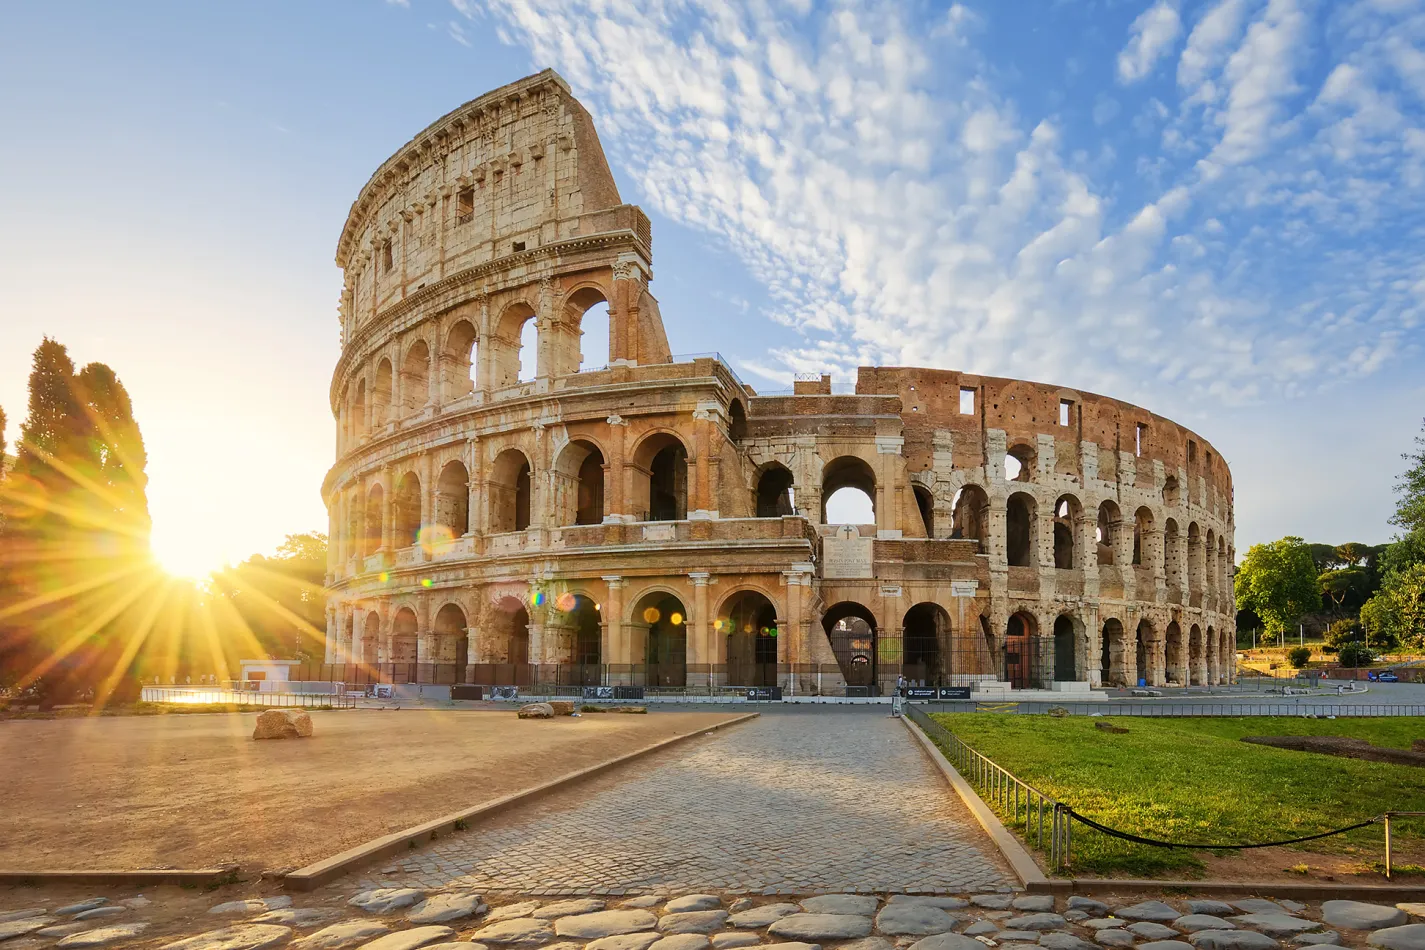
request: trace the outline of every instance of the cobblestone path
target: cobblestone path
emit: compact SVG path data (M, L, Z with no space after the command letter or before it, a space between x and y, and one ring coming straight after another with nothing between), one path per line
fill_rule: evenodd
M941 893L1000 888L1014 881L1000 855L904 728L881 709L822 708L783 709L674 748L579 785L558 797L540 799L385 865L358 874L361 886L441 887L457 881L483 890L552 895L582 894L673 893L706 888L743 893L908 892Z

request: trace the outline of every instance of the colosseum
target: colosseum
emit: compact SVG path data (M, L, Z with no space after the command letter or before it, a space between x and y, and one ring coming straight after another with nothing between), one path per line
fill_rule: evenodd
M860 367L853 391L835 391L828 376L797 379L792 392L758 393L719 355L673 356L652 285L651 223L638 207L622 203L591 118L558 75L547 70L472 100L424 129L377 170L355 200L340 238L342 352L330 388L338 456L322 487L330 518L326 663L355 665L387 681L525 686L622 686L693 694L761 687L786 697L886 695L897 681L974 696L1083 694L1103 685L1197 686L1231 679L1234 653L1232 485L1226 463L1202 437L1144 409L1105 396L1034 382L915 367ZM861 518L838 517L833 497L860 499ZM584 352L584 340L605 338L608 352Z

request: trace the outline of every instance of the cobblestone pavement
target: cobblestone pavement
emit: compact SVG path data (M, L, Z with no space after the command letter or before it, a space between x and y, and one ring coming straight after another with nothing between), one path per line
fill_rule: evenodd
M665 893L704 889L744 893L906 892L945 893L1005 887L1014 880L999 854L902 725L877 707L820 708L771 711L755 720L685 744L579 785L558 797L536 801L371 871L359 872L361 886L443 887L456 882L481 889L539 895Z

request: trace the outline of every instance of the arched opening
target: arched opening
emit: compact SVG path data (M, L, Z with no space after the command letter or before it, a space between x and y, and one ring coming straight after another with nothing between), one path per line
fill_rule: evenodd
M677 437L669 433L656 433L641 442L634 455L634 504L644 521L678 521L687 518L688 461L686 448Z
M393 618L391 663L404 665L404 669L396 669L395 677L403 677L405 682L414 682L416 678L415 665L418 660L418 635L417 618L413 610L408 607L401 607Z
M424 340L418 340L408 350L402 364L400 381L402 400L403 416L413 415L423 409L430 400L429 383L429 369L430 359L429 348Z
M393 369L390 360L383 358L378 364L371 396L372 406L371 417L373 430L383 428L390 419L390 411L393 389Z
M1133 685L1155 685L1151 662L1152 658L1153 630L1151 624L1144 618L1139 623L1136 630L1133 675Z
M1076 540L1075 527L1079 520L1082 509L1077 498L1071 495L1063 495L1055 503L1053 527L1054 559L1056 569L1072 569L1079 566L1076 557Z
M1207 671L1207 677L1205 681L1207 685L1216 685L1225 681L1228 662L1235 664L1235 656L1224 649L1226 645L1213 627L1209 626L1206 631L1205 640L1205 647Z
M529 616L526 606L516 597L505 596L495 603L491 612L491 633L489 638L487 662L509 666L509 670L497 670L492 678L499 683L520 684L529 679L527 668L529 661Z
M842 601L825 612L822 619L823 626L848 688L870 694L876 693L877 675L876 622L873 614L861 604Z
M743 591L726 601L713 629L726 637L727 685L735 687L768 687L778 685L778 628L775 606L765 595L754 591Z
M1030 445L1023 443L1010 446L1004 459L1004 475L1006 481L1031 482L1033 474L1035 461L1035 451Z
M673 595L662 592L653 592L640 599L634 607L632 624L647 631L644 640L645 684L650 687L686 687L687 667L687 612L681 601Z
M1163 488L1163 501L1165 506L1170 507L1175 507L1179 505L1180 501L1180 491L1178 481L1175 476L1168 476L1165 480Z
M455 674L453 678L441 676L443 671L437 669L436 682L465 681L469 659L468 654L467 624L464 611L456 604L447 603L438 611L433 624L435 653L430 662L442 665L455 665Z
M528 459L517 449L506 449L496 459L493 465L489 489L489 517L491 534L525 530L529 527L531 519L531 473Z
M558 511L560 525L593 525L602 523L604 516L605 460L600 448L586 440L576 439L568 444L560 453L556 468L559 485Z
M577 365L560 365L556 375L572 372L594 371L606 368L610 352L610 315L608 303L600 291L592 287L584 287L571 294L566 301L566 322L578 328Z
M455 324L449 332L442 362L444 400L452 403L472 392L477 384L478 362L477 333L471 321L461 320Z
M757 480L755 513L758 518L790 516L794 513L793 475L786 467L773 461L763 468Z
M735 443L739 443L746 437L747 423L745 411L741 400L734 399L730 402L728 410L728 438Z
M352 409L352 434L355 439L363 439L367 434L367 400L365 379L360 379L357 384Z
M822 524L876 524L875 507L875 476L869 464L856 456L842 456L827 464L822 475Z
M1206 646L1201 628L1196 624L1192 624L1189 631L1188 652L1188 679L1184 684L1196 686L1206 685L1208 663Z
M1035 565L1035 502L1033 497L1023 492L1016 492L1008 498L1006 510L1006 548L1008 566L1028 567Z
M537 368L537 328L534 309L524 302L515 302L505 308L481 342L485 352L485 362L490 371L490 379L482 381L485 388L496 390L515 385L523 379L532 378Z
M521 324L518 339L518 367L517 382L526 382L534 380L538 372L538 323L536 318L532 315Z
M1188 588L1192 595L1200 594L1202 587L1202 578L1205 567L1204 548L1201 530L1197 522L1191 522L1188 529Z
M978 542L980 553L984 553L987 549L989 514L990 503L987 493L978 485L966 485L957 492L952 504L952 538L957 539L973 540Z
M385 506L383 487L379 483L372 486L366 495L364 533L362 551L367 556L374 554L381 548L383 537Z
M1214 530L1210 528L1207 531L1204 551L1205 561L1204 575L1205 579L1205 593L1210 596L1215 595L1216 587L1217 563L1217 540Z
M453 459L442 468L437 483L436 512L436 523L441 529L438 542L460 537L469 533L469 481L467 469L463 463Z
M1133 543L1132 564L1136 566L1142 566L1150 564L1148 546L1153 525L1153 517L1151 511L1145 505L1135 511Z
M1171 517L1165 520L1163 552L1163 562L1165 581L1166 586L1171 590L1181 587L1181 573L1182 567L1179 546L1179 529L1176 520Z
M395 499L393 523L393 534L395 546L400 549L419 543L421 528L421 488L418 476L413 472L407 472L400 478Z
M1186 685L1188 681L1186 644L1178 621L1171 621L1165 630L1165 678L1169 684Z
M380 627L381 622L379 613L372 611L367 614L364 622L360 647L359 662L372 667L379 662Z
M1038 647L1037 623L1033 616L1025 612L1018 612L1010 616L1006 630L1005 665L1005 678L1013 688L1022 689L1037 687L1038 672L1035 668L1034 657Z
M913 493L925 533L925 537L934 539L934 503L932 493L927 487L918 484L913 486Z
M555 606L559 613L559 624L568 628L569 653L572 670L571 682L581 685L599 685L603 683L602 651L603 630L600 606L587 596L581 594L565 593L556 600Z
M1055 681L1075 681L1081 679L1078 667L1078 638L1074 619L1066 614L1056 618L1053 631L1054 668L1053 677Z
M903 674L913 685L942 686L951 672L950 655L951 631L949 614L936 603L924 602L912 606L903 617Z
M1110 619L1104 622L1101 633L1101 645L1100 670L1102 683L1106 686L1126 686L1129 682L1126 667L1125 632L1120 620Z
M1098 565L1103 566L1111 566L1117 563L1115 553L1117 536L1122 520L1121 512L1113 501L1104 501L1099 507L1096 532Z

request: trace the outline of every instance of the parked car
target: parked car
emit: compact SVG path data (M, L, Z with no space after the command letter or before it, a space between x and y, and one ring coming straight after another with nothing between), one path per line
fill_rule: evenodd
M1379 673L1378 678L1380 682L1399 682L1399 676L1392 670L1384 670Z

